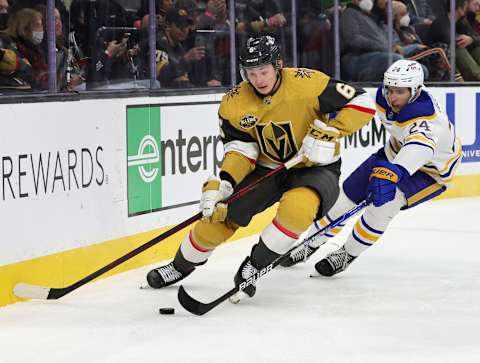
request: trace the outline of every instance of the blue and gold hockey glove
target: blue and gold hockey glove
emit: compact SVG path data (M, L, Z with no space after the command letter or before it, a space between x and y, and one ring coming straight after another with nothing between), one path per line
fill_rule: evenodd
M395 198L396 188L397 185L404 177L409 175L408 171L403 167L399 165L391 163L385 160L380 160L373 169L371 174L367 192L367 202L372 202L375 207L379 207L391 201Z

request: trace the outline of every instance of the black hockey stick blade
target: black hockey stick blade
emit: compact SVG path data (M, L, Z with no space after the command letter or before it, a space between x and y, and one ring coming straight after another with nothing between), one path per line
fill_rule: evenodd
M233 288L215 300L209 303L203 303L195 299L188 294L182 284L179 288L178 293L178 300L183 307L192 314L202 316L231 297L244 288L258 280L262 277L267 274L287 260L295 249L299 247L299 244L291 248L284 254L255 274L251 281L245 282ZM307 239L300 244L306 244L317 235L325 233L351 217L367 206L367 201L362 201L362 202L344 214L333 221L327 226L318 231Z
M239 291L239 287L235 287L230 290L215 300L209 303L203 303L195 299L188 294L182 284L178 291L178 299L183 308L195 315L201 316L208 312L232 296Z

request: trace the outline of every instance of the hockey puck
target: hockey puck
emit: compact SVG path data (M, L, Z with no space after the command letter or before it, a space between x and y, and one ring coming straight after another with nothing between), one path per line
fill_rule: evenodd
M174 308L168 307L164 308L160 308L159 310L159 314L164 315L173 315L175 311Z

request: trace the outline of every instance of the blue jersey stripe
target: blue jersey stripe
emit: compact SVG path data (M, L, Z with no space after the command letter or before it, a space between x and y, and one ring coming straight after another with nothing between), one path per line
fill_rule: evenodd
M411 141L413 142L408 142L403 145L404 147L410 145L418 145L426 147L430 149L434 152L435 152L434 148L429 145L416 141Z

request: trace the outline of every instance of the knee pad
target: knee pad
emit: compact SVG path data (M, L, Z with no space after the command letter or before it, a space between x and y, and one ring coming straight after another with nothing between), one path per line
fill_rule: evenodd
M285 192L282 196L277 212L276 219L281 225L290 230L297 233L301 233L307 229L311 225L317 214L320 204L320 197L316 191L308 187L298 187Z
M211 223L201 220L194 226L192 231L193 237L197 244L206 249L211 249L215 248L230 238L234 233L238 227L238 226L232 223L227 220L223 222L215 223Z

